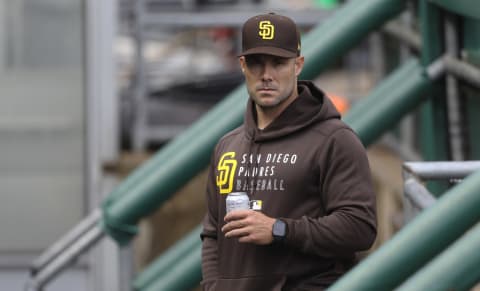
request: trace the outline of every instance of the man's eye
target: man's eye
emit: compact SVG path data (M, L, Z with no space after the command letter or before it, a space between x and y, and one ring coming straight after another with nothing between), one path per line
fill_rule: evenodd
M247 65L251 67L251 66L255 66L260 64L259 60L255 59L247 59Z
M283 65L287 63L288 61L289 60L285 59L278 58L274 60L274 64L277 65Z

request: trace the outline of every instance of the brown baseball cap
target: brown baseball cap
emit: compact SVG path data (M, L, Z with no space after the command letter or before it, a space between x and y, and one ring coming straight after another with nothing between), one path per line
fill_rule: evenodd
M247 20L243 26L242 33L242 52L238 55L241 56L256 54L265 54L290 58L300 56L301 43L299 30L293 20L285 16L272 13L254 16Z

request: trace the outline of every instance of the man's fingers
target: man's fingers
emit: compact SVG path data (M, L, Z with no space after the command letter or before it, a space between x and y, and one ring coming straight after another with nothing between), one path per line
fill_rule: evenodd
M237 228L239 229L234 229L227 232L225 232L225 237L229 238L232 237L244 237L250 235L248 228Z
M226 233L227 232L234 229L239 229L248 226L248 221L246 220L235 220L229 222L222 227L222 232Z
M230 221L242 219L248 216L251 210L234 210L230 212L224 217L225 222L226 221Z

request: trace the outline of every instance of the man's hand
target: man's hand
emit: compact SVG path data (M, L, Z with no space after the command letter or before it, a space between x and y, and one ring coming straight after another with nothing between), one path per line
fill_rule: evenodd
M225 235L225 237L230 238L238 237L238 241L242 243L251 243L259 245L266 245L272 243L273 239L272 233L272 229L275 219L267 216L263 213L251 210L234 210L227 214L224 219L227 223L222 227L222 231Z

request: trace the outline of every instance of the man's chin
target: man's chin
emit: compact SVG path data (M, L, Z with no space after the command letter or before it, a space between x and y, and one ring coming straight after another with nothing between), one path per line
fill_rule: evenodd
M268 109L276 107L278 104L278 102L276 102L272 100L273 101L265 101L257 103L257 105L263 109Z
M264 103L272 103L276 102L277 97L273 94L259 94L257 98L258 101Z

